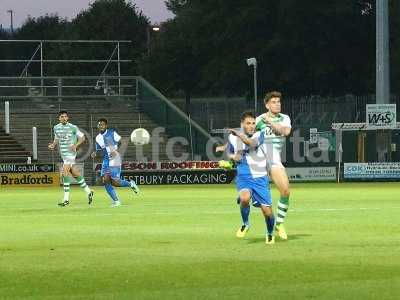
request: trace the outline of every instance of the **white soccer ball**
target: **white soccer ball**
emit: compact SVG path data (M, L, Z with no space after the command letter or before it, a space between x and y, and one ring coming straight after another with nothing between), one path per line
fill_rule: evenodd
M138 146L145 145L149 143L150 141L150 135L148 131L146 129L142 128L138 128L132 131L130 138L132 143Z

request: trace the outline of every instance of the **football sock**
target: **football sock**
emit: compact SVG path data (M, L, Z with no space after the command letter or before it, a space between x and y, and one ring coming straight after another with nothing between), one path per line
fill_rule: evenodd
M110 197L111 197L112 201L119 201L118 197L113 187L110 183L106 183L108 184L105 184L105 188Z
M70 189L70 181L71 181L69 176L63 176L63 182L64 194L64 198L63 200L64 202L69 201Z
M289 197L281 196L279 202L278 201L277 217L276 221L277 225L284 223L285 217L286 217L289 206Z
M130 187L130 182L125 180L120 179L120 186L123 187Z
M91 193L91 190L88 185L87 185L83 176L78 176L77 178L76 176L77 183L81 186L79 187L83 188L86 193L89 194Z
M243 223L243 225L247 225L248 227L249 223L249 219L250 207L249 205L245 206L244 207L241 203L240 207L240 211Z
M273 235L274 228L275 222L275 218L274 214L270 214L272 215L268 217L265 217L265 219L267 230L267 235Z

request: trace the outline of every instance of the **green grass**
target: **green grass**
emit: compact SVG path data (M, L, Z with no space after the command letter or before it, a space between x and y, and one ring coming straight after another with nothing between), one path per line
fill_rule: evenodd
M103 188L96 188L96 198L94 207L87 207L84 193L74 186L71 207L57 208L56 203L62 196L61 189L1 189L0 197L0 299L246 299L400 299L400 200L399 183L354 183L350 184L293 184L291 206L286 225L290 239L285 242L279 241L272 247L264 244L264 222L258 209L252 209L250 220L253 226L246 239L240 241L234 237L240 222L239 210L234 201L235 190L233 185L215 186L143 186L141 196L135 198L127 189L118 191L126 206L115 209L111 208ZM273 197L277 200L277 192L273 187Z

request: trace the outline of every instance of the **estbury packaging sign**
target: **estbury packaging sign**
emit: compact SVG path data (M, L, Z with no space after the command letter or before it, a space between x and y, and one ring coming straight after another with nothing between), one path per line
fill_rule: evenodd
M137 184L142 185L174 184L227 184L231 183L235 176L236 172L235 170L226 171L221 169L219 170L197 170L165 171L122 171L122 177L126 180L134 180Z
M366 121L368 129L391 129L396 128L396 104L367 104L366 109Z
M366 179L400 179L400 163L344 163L344 178L353 179L359 178Z
M186 161L180 162L166 161L164 162L126 162L122 164L122 177L126 180L133 180L140 185L174 184L228 184L232 182L237 171L231 170L227 171L220 168L217 161ZM101 164L97 164L95 167L95 171L98 177L101 169Z

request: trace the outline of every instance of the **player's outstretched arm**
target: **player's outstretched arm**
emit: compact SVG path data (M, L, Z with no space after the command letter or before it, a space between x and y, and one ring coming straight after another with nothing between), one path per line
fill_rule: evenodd
M249 137L245 134L241 132L234 129L229 129L229 132L234 135L238 137L243 143L251 147L257 147L258 143L258 139L256 138L251 138Z
M217 146L215 150L215 152L224 152L226 149L228 145L228 143L226 143L223 145Z
M283 125L281 124L273 123L271 117L267 114L264 118L265 122L272 130L275 134L277 134L285 136L289 136L291 132L291 128Z
M240 151L236 153L234 153L228 154L228 157L229 159L234 161L237 162L241 161L243 153Z
M284 136L289 136L291 132L291 128L290 127L286 127L279 124L271 124L271 128L273 132L277 133Z

